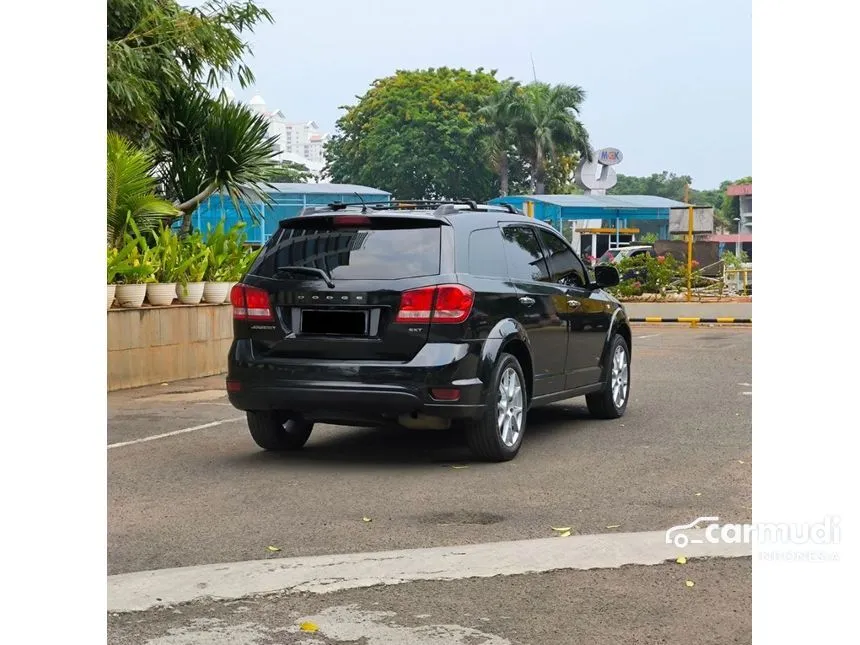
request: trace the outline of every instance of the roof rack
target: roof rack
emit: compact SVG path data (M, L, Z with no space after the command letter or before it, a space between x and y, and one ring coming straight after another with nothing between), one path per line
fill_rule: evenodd
M419 209L434 210L435 215L448 215L462 211L456 206L467 206L469 211L495 211L504 210L510 214L523 214L509 203L505 203L486 205L479 205L475 200L467 199L457 199L455 200L390 200L347 202L332 202L325 205L309 206L302 209L299 216L332 211L340 211L349 208L361 208L362 212L367 212L368 207L374 210L404 210Z

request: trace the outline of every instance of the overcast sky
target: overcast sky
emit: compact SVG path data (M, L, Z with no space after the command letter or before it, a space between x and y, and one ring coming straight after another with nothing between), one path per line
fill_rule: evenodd
M714 188L723 180L751 175L751 13L750 0L524 0L520 2L473 0L441 0L414 2L406 0L260 0L274 14L275 24L262 26L250 37L255 55L250 61L257 80L252 88L231 87L242 101L261 93L270 109L281 108L290 120L315 120L323 129L333 132L340 106L354 103L372 81L400 70L443 66L498 69L497 78L511 77L526 82L533 78L531 55L539 81L580 85L587 93L581 116L596 147L614 146L622 150L625 159L616 169L622 174L642 175L665 170L692 176L694 189Z

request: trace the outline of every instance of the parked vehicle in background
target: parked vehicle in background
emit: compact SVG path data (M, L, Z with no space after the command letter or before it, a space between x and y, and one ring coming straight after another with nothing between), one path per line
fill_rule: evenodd
M265 450L294 450L304 446L316 422L361 426L396 423L407 428L463 428L475 457L493 461L511 460L521 447L530 408L585 394L589 411L598 418L617 418L625 413L630 393L631 332L623 306L603 288L618 285L619 275L613 266L598 266L592 275L564 238L551 226L525 217L511 206L480 206L473 202L395 203L372 206L332 204L283 221L231 296L234 312L234 340L229 351L227 385L229 401L246 414L253 439Z
M657 254L652 245L631 245L629 246L607 250L598 260L597 264L614 264L625 258L631 257L635 257L646 254L656 258Z

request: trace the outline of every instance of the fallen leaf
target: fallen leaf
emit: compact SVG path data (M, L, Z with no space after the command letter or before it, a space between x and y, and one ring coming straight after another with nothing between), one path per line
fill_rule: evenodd
M694 582L690 580L686 580L684 584L688 587L693 587L695 583Z
M567 532L571 531L571 527L560 527L562 528L551 527L553 531L562 532Z
M745 462L742 460L738 460L739 465L740 464L744 464Z
M368 523L368 522L372 522L372 519L369 517L365 517L367 516L363 517L362 516L362 521Z
M270 545L268 547L267 545L267 550L271 552L277 552L281 550L279 547Z
M609 529L613 529L618 528L622 525L607 525L606 528Z
M571 531L569 530L559 534L558 537L567 537L571 535Z
M312 622L304 622L299 625L301 631L308 632L317 632L319 629L318 625Z
M679 564L686 564L687 560L686 557L682 556L681 556L677 558L676 561Z
M699 492L698 492L694 494L696 495L694 496L700 496L703 494Z

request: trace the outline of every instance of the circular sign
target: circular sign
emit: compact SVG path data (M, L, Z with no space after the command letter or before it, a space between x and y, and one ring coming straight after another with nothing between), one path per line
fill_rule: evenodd
M599 164L607 166L618 164L623 160L623 156L620 150L613 148L604 148L597 151L595 155L596 160Z

